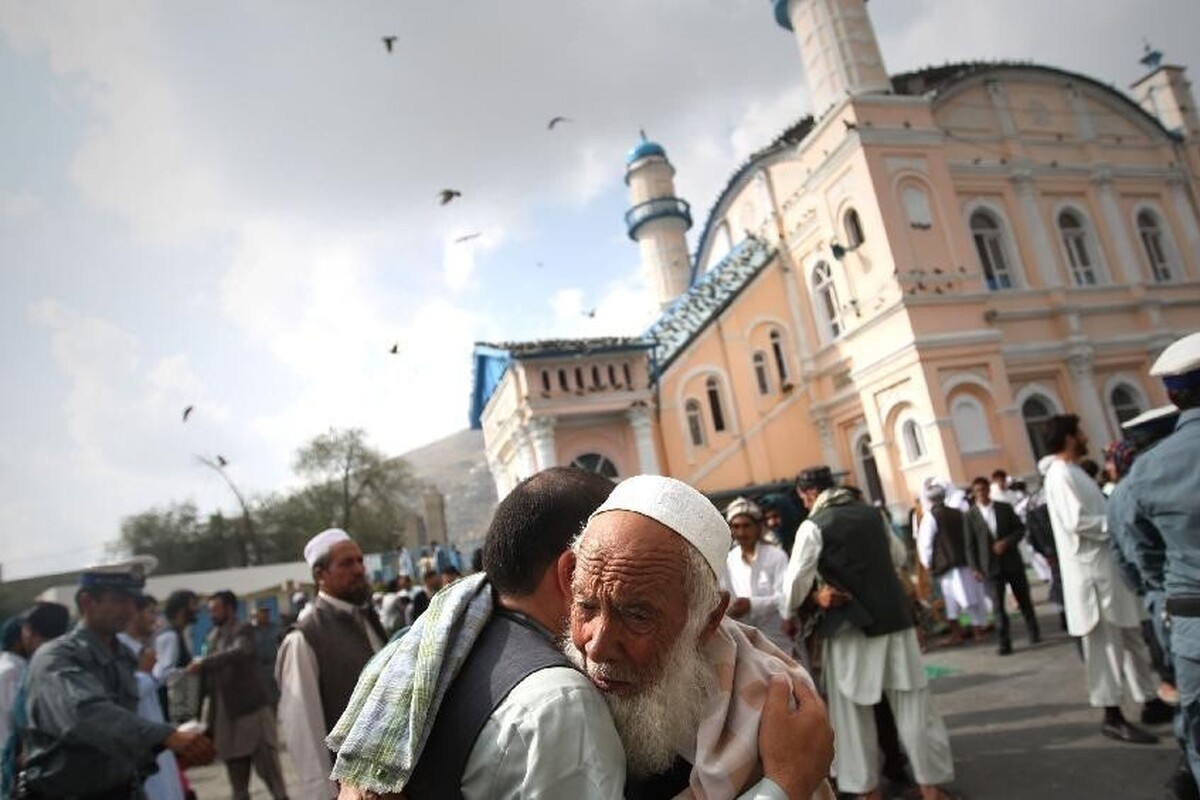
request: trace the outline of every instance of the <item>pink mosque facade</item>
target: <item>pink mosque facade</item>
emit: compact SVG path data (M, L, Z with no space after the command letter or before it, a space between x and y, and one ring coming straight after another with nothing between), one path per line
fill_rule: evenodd
M674 194L673 169L663 146L642 140L625 164L632 205L625 222L663 312L641 337L477 345L473 420L483 429L488 461L501 497L520 479L551 465L579 463L618 478L647 471L673 475L716 497L780 484L806 466L825 462L896 511L910 503L924 478L937 475L964 481L998 467L1027 476L1044 450L1038 423L1055 412L1078 413L1096 449L1119 436L1120 421L1167 401L1146 371L1167 343L1200 327L1200 121L1184 70L1148 53L1145 76L1124 93L1085 76L1031 64L965 63L896 76L887 75L864 0L774 0L776 22L796 37L814 111L737 169L704 223L695 254L687 255L691 208Z

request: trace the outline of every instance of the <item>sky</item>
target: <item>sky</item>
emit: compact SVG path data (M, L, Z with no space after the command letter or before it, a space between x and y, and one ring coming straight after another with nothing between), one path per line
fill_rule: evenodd
M361 427L382 451L396 455L466 427L473 341L639 333L652 316L634 245L624 234L624 156L642 129L665 146L677 170L677 193L694 205L697 232L723 184L744 158L810 109L793 35L775 25L768 0L511 0L205 3L0 1L0 92L7 110L0 130L0 395L0 561L5 579L80 567L103 559L125 515L187 499L207 510L234 508L226 487L196 459L221 454L244 492L258 497L297 485L292 465L297 447L330 427ZM1200 4L1192 0L890 0L868 4L891 73L965 59L1023 59L1081 72L1121 88L1138 78L1144 36L1174 62L1200 70ZM463 195L444 207L436 196L445 187ZM571 119L547 131L550 117ZM397 37L389 55L381 37Z

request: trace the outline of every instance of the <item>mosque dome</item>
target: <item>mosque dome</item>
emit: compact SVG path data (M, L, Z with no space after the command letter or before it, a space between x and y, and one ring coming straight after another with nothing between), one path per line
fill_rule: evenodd
M626 160L626 166L631 165L635 162L643 158L654 156L666 157L665 149L658 143L648 140L643 133L641 140L629 151Z

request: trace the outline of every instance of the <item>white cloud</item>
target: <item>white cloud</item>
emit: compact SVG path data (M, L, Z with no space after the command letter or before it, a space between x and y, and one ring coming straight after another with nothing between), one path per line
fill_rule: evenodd
M44 202L40 196L26 190L12 192L0 192L0 216L12 218L18 218L33 215L42 209Z

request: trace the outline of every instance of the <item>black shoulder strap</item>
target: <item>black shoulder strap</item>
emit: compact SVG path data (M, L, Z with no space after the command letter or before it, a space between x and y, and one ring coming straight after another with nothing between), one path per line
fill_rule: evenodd
M535 622L516 612L499 609L488 623L447 693L413 774L404 789L404 795L412 800L427 798L462 798L461 779L472 749L488 718L516 685L535 672L552 667L571 666L570 662L556 647L550 635Z

